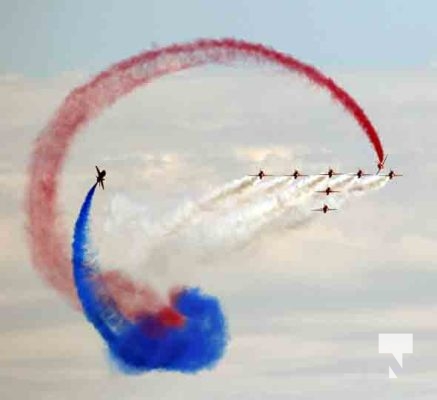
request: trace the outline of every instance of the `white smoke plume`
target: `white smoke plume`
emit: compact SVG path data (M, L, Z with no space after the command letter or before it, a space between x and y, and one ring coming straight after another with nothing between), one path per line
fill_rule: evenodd
M178 208L174 213L160 222L152 224L148 217L146 208L133 202L125 197L116 196L112 202L106 225L108 232L125 234L124 228L128 226L130 248L124 251L124 259L127 259L140 270L145 268L163 272L171 265L181 260L196 263L219 258L243 248L258 236L272 229L292 229L323 214L311 210L327 204L332 208L340 209L346 200L353 196L358 196L383 187L388 181L388 177L376 176L359 178L352 175L342 175L331 177L313 175L296 179L289 177L278 177L259 179L255 177L247 177L230 182L206 195L197 201L187 203ZM327 195L315 191L325 190L327 186L340 192Z

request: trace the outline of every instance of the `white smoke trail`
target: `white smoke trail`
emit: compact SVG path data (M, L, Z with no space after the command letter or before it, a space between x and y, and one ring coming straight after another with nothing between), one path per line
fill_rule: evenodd
M349 200L351 196L355 197L362 196L369 193L380 189L386 185L389 181L389 178L382 176L374 176L358 178L359 177L354 176L353 179L343 192L341 196L333 197L332 206L335 208L341 208L345 202Z
M349 188L349 194L357 196L366 194L370 191L378 190L385 186L390 180L389 177L376 175L377 176L365 177L359 179L355 178L353 186Z
M131 243L133 258L140 264L163 271L166 265L177 259L200 261L220 257L245 246L257 236L270 229L291 229L321 214L310 210L328 203L333 208L340 208L352 196L357 196L382 187L388 182L388 178L380 176L359 178L349 175L341 175L330 178L323 176L310 176L294 180L288 177L263 179L248 177L231 182L205 196L198 201L182 206L169 218L158 224L152 225L146 215L139 215L135 218L144 232ZM328 195L315 190L324 190L328 186L341 192ZM125 215L131 217L128 210L124 210ZM119 214L109 218L120 219Z
M227 198L240 195L249 189L256 181L258 177L246 177L244 178L235 180L215 190L198 201L188 203L178 209L173 217L162 225L162 235L167 235L174 234L178 229L187 224L201 212L207 211L217 205L221 202L226 201Z

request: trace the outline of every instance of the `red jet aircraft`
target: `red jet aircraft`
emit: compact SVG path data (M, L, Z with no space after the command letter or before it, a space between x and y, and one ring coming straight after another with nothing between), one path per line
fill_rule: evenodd
M338 210L334 208L331 208L327 205L326 204L321 208L317 209L313 209L312 211L316 211L323 212L325 214L329 211Z
M336 172L331 168L330 168L327 173L323 173L318 175L321 176L329 176L327 177L332 178L333 176L342 175L342 173L338 173Z
M404 176L400 174L396 174L395 171L391 170L390 170L389 174L383 176L389 177L390 180L394 178L395 177L399 177Z
M338 193L341 191L330 189L332 188L328 186L325 190L320 190L315 192L320 193L326 193L324 194L328 195L332 193Z
M258 177L259 179L263 179L263 177L270 177L275 175L266 174L263 170L259 170L261 171L258 174L254 175L247 175L253 177Z
M309 175L307 175L301 174L298 170L294 170L293 174L287 175L284 176L289 176L294 178L295 179L299 178L300 177L304 177Z
M377 169L378 167L377 174L381 173L379 172L384 169L386 160L388 156L389 155L385 155L385 156L382 162L377 163Z
M358 177L359 178L361 178L363 176L370 176L373 174L364 173L362 169L360 169L356 172L358 173L352 174L350 175L354 175Z

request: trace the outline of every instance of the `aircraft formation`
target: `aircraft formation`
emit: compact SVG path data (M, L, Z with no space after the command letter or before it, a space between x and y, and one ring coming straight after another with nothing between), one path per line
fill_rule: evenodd
M391 180L394 178L404 176L401 174L397 174L393 169L387 174L379 174L384 168L387 155L382 162L377 163L377 172L373 174L366 173L361 169L354 173L343 173L334 171L331 167L327 172L313 175L302 174L297 168L293 173L289 174L275 175L266 173L261 169L258 174L247 175L251 177L257 177L261 180L266 177L292 177L296 179L303 177L314 176L326 176L329 178L336 176L354 176L360 179L364 176L383 176L387 177ZM96 181L97 185L104 189L104 182L106 174L105 170L100 171L99 166L95 166L97 172ZM332 189L329 185L323 190L317 190L316 193L320 193L328 196L334 193L339 193L342 191ZM321 208L313 209L311 211L322 212L325 214L330 211L335 211L335 208L330 208L326 203Z
M270 177L274 176L279 177L293 177L295 180L301 177L314 176L326 176L329 178L336 176L354 176L360 179L365 176L383 176L387 177L391 180L396 177L401 177L401 174L397 174L394 170L390 170L389 174L379 174L384 168L387 157L386 155L383 161L377 163L377 172L374 174L366 173L361 169L354 173L346 173L336 172L330 167L326 173L311 175L302 174L297 168L292 174L273 175L265 173L263 170L260 170L258 174L252 175L247 175L253 177L257 177L261 180L265 177ZM322 193L328 196L333 193L338 193L341 191L332 189L329 185L323 190L317 190L316 193ZM312 209L312 211L322 212L325 214L330 211L338 210L330 207L325 204L320 208Z

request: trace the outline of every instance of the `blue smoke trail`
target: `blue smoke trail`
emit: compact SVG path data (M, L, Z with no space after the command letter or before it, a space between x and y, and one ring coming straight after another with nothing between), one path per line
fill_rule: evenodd
M126 319L117 308L114 301L110 296L103 283L99 280L100 270L96 261L90 258L89 217L96 184L89 191L83 203L75 225L72 249L73 272L77 292L86 316L105 341L113 358L122 371L129 373L136 373L153 370L170 370L191 373L207 368L212 368L223 355L228 338L225 318L217 298L204 294L199 288L185 288L177 296L173 306L186 319L181 327L168 327L155 315L147 315L135 321Z

